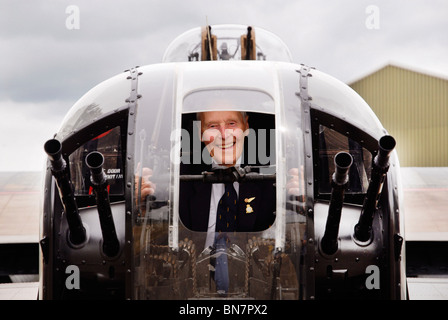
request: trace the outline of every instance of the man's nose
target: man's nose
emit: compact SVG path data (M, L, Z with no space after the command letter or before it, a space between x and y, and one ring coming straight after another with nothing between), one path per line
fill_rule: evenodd
M231 129L229 129L224 126L220 126L219 131L222 139L225 140L227 138L231 137L233 134L233 130Z

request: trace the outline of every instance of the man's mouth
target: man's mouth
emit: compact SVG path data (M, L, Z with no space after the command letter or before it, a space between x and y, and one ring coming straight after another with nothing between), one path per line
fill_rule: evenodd
M229 143L224 145L217 145L215 146L221 149L229 149L233 147L236 143L236 141L233 141Z

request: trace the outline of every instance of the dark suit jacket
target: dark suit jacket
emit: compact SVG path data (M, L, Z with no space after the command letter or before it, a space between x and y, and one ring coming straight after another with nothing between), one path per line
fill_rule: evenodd
M236 230L242 232L261 231L266 229L274 222L275 218L276 203L275 188L272 181L261 181L259 182L245 182L239 184L238 210ZM189 230L207 232L210 207L212 184L200 182L181 182L180 187L179 208L181 221ZM190 170L184 168L189 165L181 165L181 174L199 174L204 171L204 167L190 166ZM256 198L249 203L253 210L251 213L246 213L246 209L247 205L243 199Z

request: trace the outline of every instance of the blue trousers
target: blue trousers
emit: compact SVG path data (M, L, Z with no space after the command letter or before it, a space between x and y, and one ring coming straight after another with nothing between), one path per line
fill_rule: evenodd
M217 292L220 294L224 294L228 292L229 286L228 260L226 252L227 248L227 242L226 244L227 236L224 234L219 234L217 233L215 237L215 252L216 256L215 265L215 273L214 278L216 286Z

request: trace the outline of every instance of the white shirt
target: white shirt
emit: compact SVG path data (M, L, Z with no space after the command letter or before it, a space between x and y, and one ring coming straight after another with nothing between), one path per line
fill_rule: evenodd
M210 203L210 208L208 224L207 237L205 245L205 248L208 248L209 246L213 246L215 234L216 222L216 217L218 204L225 191L225 185L222 183L213 183L212 186L211 196ZM239 183L234 181L233 185L236 192L239 197ZM220 167L214 161L212 158L212 168ZM242 162L240 157L235 164L238 165Z

